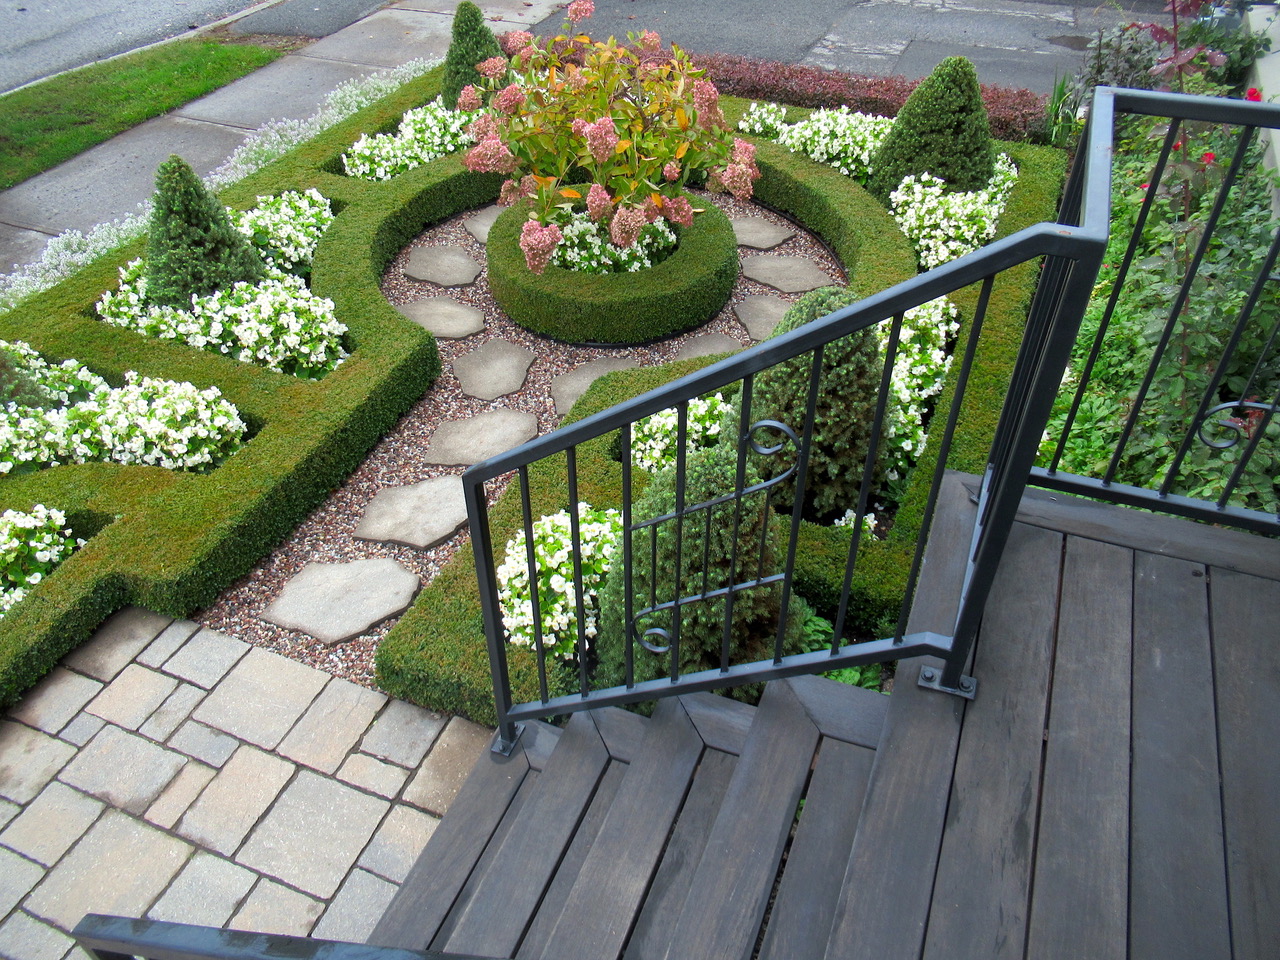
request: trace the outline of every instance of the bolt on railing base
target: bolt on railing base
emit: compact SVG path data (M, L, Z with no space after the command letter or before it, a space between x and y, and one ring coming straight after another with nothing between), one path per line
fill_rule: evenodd
M517 723L512 728L513 732L509 739L503 738L501 727L496 734L490 751L505 756L510 756L525 727L524 723Z
M976 679L970 676L962 676L956 687L946 686L942 683L943 671L934 667L926 666L921 669L918 680L919 686L936 691L951 694L972 701L976 695L977 683Z

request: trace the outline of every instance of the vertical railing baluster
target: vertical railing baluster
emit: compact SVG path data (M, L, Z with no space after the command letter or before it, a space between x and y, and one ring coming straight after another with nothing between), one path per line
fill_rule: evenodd
M738 552L743 504L741 493L746 487L746 462L751 440L751 415L755 375L749 372L742 381L738 419L737 454L735 473L735 488L740 494L734 499L729 576L730 587L738 581ZM727 671L731 655L733 612L737 592L731 589L725 598L723 630L720 657L720 668L722 672Z
M620 429L620 450L622 470L622 560L624 619L624 656L625 686L629 689L634 686L634 668L635 642L633 624L634 612L633 577L632 450L632 422L627 422ZM606 615L602 608L599 614Z
M583 581L581 557L581 537L578 492L576 448L572 446L565 450L568 492L570 503L571 552L573 560L573 576L575 595L576 647L579 666L579 677L581 694L584 698L589 695L588 657L585 606L585 585Z
M669 675L673 683L679 679L680 630L682 617L681 599L683 588L683 528L686 490L688 425L688 400L680 403L677 409L677 448L675 504L674 519L675 525L674 602L670 640Z
M518 471L526 549L526 564L530 589L530 602L533 625L534 643L539 679L540 700L545 703L549 698L546 665L546 653L544 647L540 602L539 573L535 549L529 482L527 465L522 465Z

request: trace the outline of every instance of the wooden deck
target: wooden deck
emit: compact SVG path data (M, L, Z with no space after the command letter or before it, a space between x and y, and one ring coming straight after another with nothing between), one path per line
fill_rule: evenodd
M971 703L923 690L913 683L924 660L902 662L892 698L809 678L772 683L757 709L702 694L665 702L650 721L612 709L577 715L562 731L534 724L511 758L483 757L369 942L501 958L722 960L1083 958L1276 960L1280 948L1280 542L1036 492L1024 501L974 655L979 696ZM946 628L974 509L959 478L945 492L911 629Z

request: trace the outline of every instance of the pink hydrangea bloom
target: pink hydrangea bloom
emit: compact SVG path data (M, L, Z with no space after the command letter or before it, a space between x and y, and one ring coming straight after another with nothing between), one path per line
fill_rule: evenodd
M479 109L482 104L481 98L479 92L474 85L468 84L462 90L459 95L457 102L457 108L462 111L470 112Z
M499 125L496 117L490 113L483 113L468 125L467 132L470 137L477 142L492 138L497 137L499 132Z
M686 228L692 226L694 215L692 206L688 198L681 196L665 198L663 211L667 219L676 224Z
M498 93L493 102L495 107L499 112L509 116L516 114L522 108L526 101L526 95L524 91L519 85L512 83Z
M609 117L603 117L594 123L586 126L585 135L590 153L597 163L603 163L613 157L619 139L615 130L613 120Z
M664 165L663 174L666 180L671 181L675 181L679 179L681 172L680 165L673 160Z
M517 30L505 33L498 38L501 49L507 56L511 56L532 43L534 39L533 35L527 31Z
M575 136L586 139L587 134L588 124L586 120L582 118L575 118L571 124L571 128Z
M536 44L532 43L524 47L515 54L515 58L518 62L521 68L525 68L537 52Z
M719 125L723 118L718 104L719 98L719 92L713 83L705 79L696 81L694 85L694 105L698 115L698 124L704 128L709 128Z
M658 206L651 197L646 197L641 208L647 223L653 223L662 217Z
M490 79L495 79L504 76L509 68L509 63L505 57L492 57L479 63L476 68L479 73L483 76Z
M759 175L759 171L740 163L730 163L724 170L719 172L717 176L720 183L735 197L742 200L750 199L752 195L752 183Z
M463 164L472 172L492 172L508 174L514 172L519 161L498 137L490 137L480 141L464 155Z
M661 40L659 34L651 30L646 29L641 35L639 39L639 44L642 49L648 52L657 52L661 47Z
M570 21L577 23L592 16L594 12L594 4L593 0L574 0L568 5L567 16Z
M544 226L530 219L524 224L519 245L525 254L527 266L534 274L542 274L555 249L564 237L559 228L553 224Z
M497 201L499 205L508 206L520 201L525 195L520 182L513 179L508 179L502 184L499 197Z
M636 207L630 207L617 210L610 225L610 236L613 243L618 247L627 248L633 245L647 221L643 210Z
M592 184L587 194L587 209L592 220L597 222L607 217L612 212L612 203L611 198L607 190L599 184Z
M735 138L732 154L732 161L749 167L754 165L754 161L756 150L755 145L741 138Z

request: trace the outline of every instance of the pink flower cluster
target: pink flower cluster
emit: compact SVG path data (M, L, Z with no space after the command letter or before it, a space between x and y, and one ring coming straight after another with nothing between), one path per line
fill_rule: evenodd
M687 197L682 196L664 198L663 213L668 220L680 226L687 228L692 226L694 217L693 207Z
M574 132L586 139L590 153L597 163L605 163L614 156L619 139L614 127L614 123L611 117L605 116L590 125L580 120L575 120L573 126Z
M497 94L493 101L494 108L504 115L513 116L522 108L526 101L526 95L524 91L519 85L512 83Z
M461 111L470 112L477 110L482 106L482 102L479 91L474 85L468 84L462 90L459 95L457 102L457 109Z
M588 191L586 200L588 212L592 220L597 222L607 217L612 212L612 201L608 192L602 185L593 183Z
M518 164L518 160L501 140L495 136L482 139L464 155L463 163L466 168L474 172L491 172L508 174L514 172Z
M511 179L506 180L502 185L498 201L499 205L511 205L521 200L535 195L537 191L537 180L531 175L526 175L518 181Z
M708 129L723 124L723 118L719 105L719 91L711 81L703 79L696 81L694 85L694 105L698 115L698 125Z
M528 267L534 274L541 274L545 269L555 249L564 237L558 226L551 224L544 226L533 220L524 222L519 245L525 255Z
M570 21L577 23L592 16L594 12L594 4L593 0L574 0L569 5L567 11L567 16Z
M730 161L724 169L713 173L713 186L717 185L727 190L735 197L742 200L750 199L753 192L753 183L761 174L755 163L755 145L740 138L735 139Z
M496 79L505 75L509 67L509 63L505 57L492 57L479 63L476 68L479 73L483 76L490 79Z
M664 178L668 181L676 181L680 176L681 170L679 164L673 161L664 164L663 172Z
M517 30L504 33L498 38L501 49L509 57L514 55L521 50L533 43L534 37L530 32Z
M622 248L628 248L634 244L644 226L648 223L644 210L634 207L620 209L615 213L610 225L610 238L615 245Z

